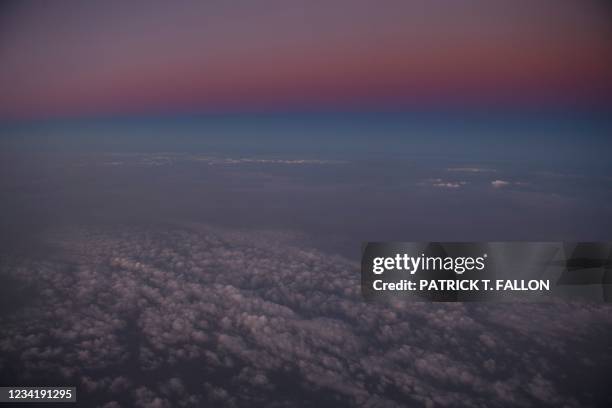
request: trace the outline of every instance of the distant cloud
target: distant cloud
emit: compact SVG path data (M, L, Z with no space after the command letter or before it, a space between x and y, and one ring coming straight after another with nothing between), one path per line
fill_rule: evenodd
M348 162L340 160L302 159L268 158L246 157L237 158L173 153L134 153L132 154L108 154L102 156L102 161L98 163L94 162L90 165L115 166L129 166L152 167L172 165L181 162L196 162L205 163L209 165L231 165L254 164L307 165L323 165L344 164ZM87 163L78 163L84 165Z
M437 187L446 188L458 188L465 184L464 182L442 182L438 183L434 183L433 186Z
M212 159L208 160L208 165L221 165L244 164L275 164L296 165L319 164L341 164L346 163L345 161L331 160L298 159L269 159L247 158L226 158L222 159Z
M510 183L510 182L502 180L495 180L491 182L491 185L495 188L500 188L508 186Z
M432 179L428 179L421 183L421 185L428 185L439 188L453 189L457 189L468 184L468 181L452 181L446 180L439 178L434 178Z
M480 173L495 172L498 170L488 168L474 167L455 167L453 168L447 168L447 171L454 172Z
M527 182L517 181L511 181L499 180L495 180L491 182L491 185L495 188L503 188L511 185L514 186L527 186L531 184L532 183Z

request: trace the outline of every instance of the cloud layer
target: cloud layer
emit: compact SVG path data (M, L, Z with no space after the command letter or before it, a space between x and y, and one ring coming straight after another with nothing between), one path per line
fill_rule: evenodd
M49 379L78 386L79 401L104 407L287 406L355 406L376 407L415 406L586 406L599 404L604 396L596 390L604 381L596 376L611 366L612 356L606 337L612 327L610 308L604 306L559 304L486 305L413 303L367 304L360 297L357 263L292 244L289 235L224 230L194 225L188 227L99 229L85 228L57 231L46 238L62 248L62 256L25 259L11 258L2 263L2 276L35 293L33 300L1 318L0 363L4 373L17 372L21 381Z

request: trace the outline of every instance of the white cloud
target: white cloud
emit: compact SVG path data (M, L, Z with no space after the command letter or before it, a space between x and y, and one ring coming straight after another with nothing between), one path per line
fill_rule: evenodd
M500 188L508 186L510 183L510 182L502 180L495 180L491 182L491 185L495 188Z
M447 168L447 171L452 172L457 172L476 173L481 173L496 172L496 170L494 169L478 167L454 167L452 168Z
M418 184L421 185L428 185L433 187L442 188L453 189L457 189L468 184L468 181L452 181L446 180L439 178L434 178L432 179L428 179L423 181Z
M442 182L438 183L434 183L433 186L435 187L448 188L452 188L452 189L461 187L464 183L458 182Z

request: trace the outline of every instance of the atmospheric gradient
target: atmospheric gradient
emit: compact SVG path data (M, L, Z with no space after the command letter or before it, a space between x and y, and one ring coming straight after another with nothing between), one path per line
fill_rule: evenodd
M2 2L0 15L0 386L76 386L77 406L110 408L143 407L598 407L612 405L608 377L612 363L612 310L607 304L580 302L367 302L361 295L360 261L364 242L611 241L612 235L612 10L606 2L585 0L355 1L259 1Z

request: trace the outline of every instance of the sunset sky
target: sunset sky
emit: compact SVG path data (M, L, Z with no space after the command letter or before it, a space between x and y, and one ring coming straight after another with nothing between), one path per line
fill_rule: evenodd
M0 9L0 119L28 119L111 115L324 110L374 110L451 107L608 107L612 99L612 10L602 1L545 0L397 1L330 0L303 2L292 1L176 2L9 2Z
M606 249L612 239L612 9L609 0L206 0L6 1L0 3L0 386L75 386L78 406L107 408L450 407L612 407L609 379L612 362L612 309L609 304L568 302L552 293L548 303L511 302L500 292L499 303L366 302L361 293L360 259L366 242L460 242L464 243L511 242L599 242L592 268L575 271L605 281ZM523 259L536 260L540 245L488 260L492 278L508 268L520 279L541 268L523 267ZM603 301L610 287L588 284L576 290ZM559 256L555 268L567 261L568 271L587 262L572 250L572 257ZM563 274L554 285L568 285Z

